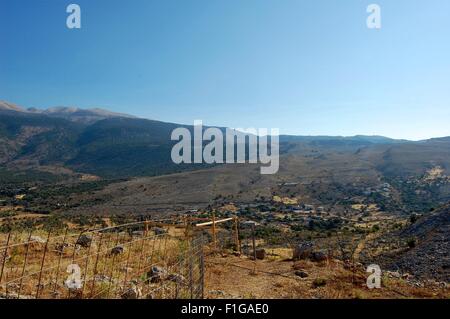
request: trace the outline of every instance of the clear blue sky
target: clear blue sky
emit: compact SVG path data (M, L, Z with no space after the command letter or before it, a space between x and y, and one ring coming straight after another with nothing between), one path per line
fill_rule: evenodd
M74 106L85 107L99 107L149 118L188 124L199 118L209 125L280 128L282 134L315 135L339 135L376 134L399 138L418 139L450 135L450 0L221 0L38 0L0 0L0 98L26 107ZM378 3L382 9L382 30L369 30L366 26L366 7L371 3ZM80 4L82 11L82 30L66 29L66 6L71 3Z

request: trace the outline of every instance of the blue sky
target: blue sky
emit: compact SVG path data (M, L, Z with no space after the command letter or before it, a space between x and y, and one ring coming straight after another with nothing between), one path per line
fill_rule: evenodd
M149 118L188 124L199 118L207 125L279 128L282 134L312 135L338 135L375 134L398 138L418 139L450 135L450 0L344 0L157 0L70 0L0 0L0 99L28 107L72 106L99 107ZM71 3L80 4L82 12L82 29L70 31L66 26L66 7ZM371 30L366 27L366 7L372 3L380 4L382 11L382 30Z

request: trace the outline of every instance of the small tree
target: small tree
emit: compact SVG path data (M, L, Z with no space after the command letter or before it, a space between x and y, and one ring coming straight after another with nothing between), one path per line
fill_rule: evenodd
M412 237L407 240L407 244L410 249L414 248L417 244L417 242L416 238Z

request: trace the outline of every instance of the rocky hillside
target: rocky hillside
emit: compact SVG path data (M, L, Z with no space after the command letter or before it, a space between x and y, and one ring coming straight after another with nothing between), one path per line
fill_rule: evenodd
M389 241L403 242L408 244L409 247L381 256L381 263L391 270L397 270L403 273L407 273L419 278L427 278L431 277L446 282L450 282L450 204L425 215L411 225L383 240L384 242Z

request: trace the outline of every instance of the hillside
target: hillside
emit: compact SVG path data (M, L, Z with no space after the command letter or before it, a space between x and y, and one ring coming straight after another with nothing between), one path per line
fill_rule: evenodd
M41 166L58 165L79 173L86 173L108 178L115 177L150 176L204 167L200 165L189 167L173 165L169 155L173 143L170 139L171 130L181 125L177 124L135 118L131 116L97 109L86 110L59 107L46 110L25 109L3 101L0 105L0 139L2 143L0 150L0 163L11 169L37 168ZM331 162L328 158L335 160L351 162L367 162L366 169L375 170L384 175L392 176L414 174L422 174L434 166L440 166L448 173L450 153L450 142L448 138L417 142L397 140L376 136L333 137L331 136L280 136L280 150L281 154L299 157L304 161L316 165ZM193 126L183 126L191 130Z
M398 251L393 255L382 256L383 263L391 269L397 269L403 272L411 274L418 277L432 277L446 282L450 282L450 206L447 205L433 212L427 214L405 229L397 233L393 234L391 240L414 241L414 246L409 249L402 251Z
M450 137L414 142L377 136L334 137L330 136L280 136L280 171L272 176L259 175L258 165L222 165L215 167L208 165L175 165L170 158L171 148L174 142L170 140L171 131L181 125L137 118L130 116L98 110L82 110L75 108L57 108L39 111L17 107L10 103L2 102L0 106L0 174L5 182L33 182L68 179L82 181L86 178L117 179L129 179L111 184L99 193L82 194L82 202L78 195L69 200L68 207L89 207L95 211L118 210L131 205L137 213L177 204L181 209L206 205L218 200L225 201L251 202L260 197L270 198L274 194L278 194L300 198L304 201L332 207L352 204L364 201L377 204L382 211L425 211L450 201ZM283 183L294 184L289 187L282 187ZM105 198L112 198L105 205ZM183 126L191 130L193 126Z

